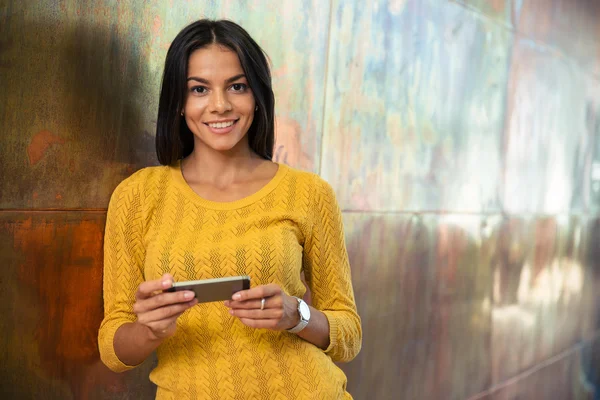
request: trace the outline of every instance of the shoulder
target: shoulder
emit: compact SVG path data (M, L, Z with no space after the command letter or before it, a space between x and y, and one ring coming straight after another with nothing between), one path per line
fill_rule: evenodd
M310 184L312 185L316 183L320 183L319 181L325 182L319 175L313 172L299 169L285 164L280 164L280 166L286 169L286 175L290 178L300 182Z
M148 167L142 168L120 182L113 192L111 199L115 199L132 194L142 194L149 187L156 185L157 182L168 176L171 167L167 166L154 166L152 167Z
M297 183L298 188L303 189L311 193L315 197L319 198L326 197L333 199L335 199L335 193L331 185L324 178L313 172L297 169L286 165L287 172L290 179L295 180Z

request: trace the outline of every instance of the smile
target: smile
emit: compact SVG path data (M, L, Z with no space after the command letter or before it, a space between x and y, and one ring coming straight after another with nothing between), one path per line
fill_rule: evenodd
M233 125L237 120L233 121L219 122L211 123L207 123L208 126L212 128L219 129L227 128Z

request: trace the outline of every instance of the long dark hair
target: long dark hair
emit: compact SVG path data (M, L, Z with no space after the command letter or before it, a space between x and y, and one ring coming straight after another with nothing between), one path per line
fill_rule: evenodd
M261 157L271 160L273 155L274 139L274 95L272 89L271 74L266 54L242 27L231 21L202 19L188 25L178 34L169 47L166 57L158 110L156 138L156 149L158 160L162 165L170 165L187 156L193 151L194 145L193 135L181 114L186 98L188 62L191 52L212 44L217 44L227 47L237 54L258 108L248 132L248 141L251 149Z

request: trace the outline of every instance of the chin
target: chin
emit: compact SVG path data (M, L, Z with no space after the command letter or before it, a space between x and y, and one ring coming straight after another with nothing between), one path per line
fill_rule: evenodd
M215 141L215 140L204 142L208 147L216 151L223 152L229 152L234 150L240 145L241 139L235 141L233 138L223 138L220 140ZM228 139L224 141L223 139Z
M212 149L219 152L230 152L234 150L235 148L235 146L212 146Z

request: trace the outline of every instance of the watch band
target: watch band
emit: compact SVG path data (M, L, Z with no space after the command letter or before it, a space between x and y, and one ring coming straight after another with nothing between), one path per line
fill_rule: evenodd
M300 307L301 305L304 301L301 299L296 297L296 298L298 302L298 313L300 317L300 322L295 326L293 328L287 329L287 332L293 333L297 333L301 331L308 325L309 321L308 319L305 319L300 311Z

